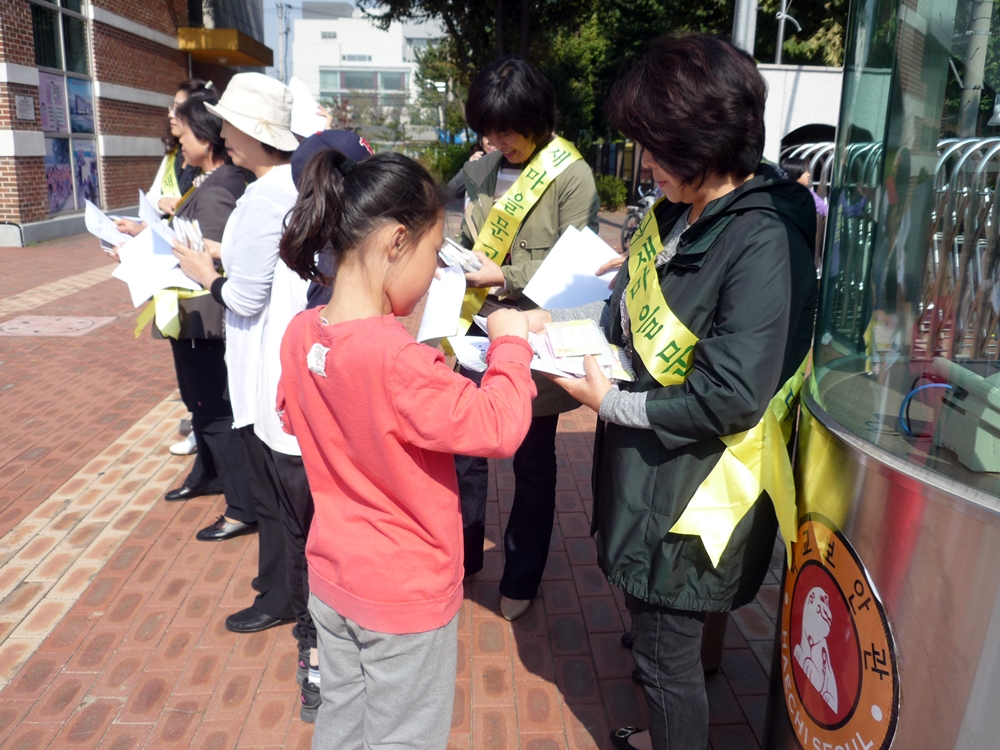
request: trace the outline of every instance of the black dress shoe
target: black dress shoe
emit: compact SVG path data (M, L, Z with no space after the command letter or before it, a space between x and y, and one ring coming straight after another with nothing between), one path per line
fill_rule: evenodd
M202 541L220 541L236 537L245 534L255 533L257 530L257 523L243 523L241 522L231 523L227 521L224 515L220 515L215 523L197 532L196 539Z
M202 496L220 494L219 491L198 487L192 488L184 486L168 491L165 496L165 501L182 501Z
M295 619L286 619L276 618L257 610L252 606L228 616L225 622L227 630L238 633L250 633L262 631L273 627L293 622Z
M635 747L627 740L633 734L641 733L643 731L632 726L628 726L612 731L610 735L613 747L617 750L631 750Z

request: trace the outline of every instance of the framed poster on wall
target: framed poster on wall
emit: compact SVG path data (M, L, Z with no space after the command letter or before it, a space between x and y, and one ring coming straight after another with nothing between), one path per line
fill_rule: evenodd
M98 175L98 155L95 139L74 139L72 148L76 189L76 207L82 210L85 206L85 200L89 200L96 205L100 206Z
M95 133L92 85L90 81L73 78L66 78L70 125L72 133Z
M64 86L65 77L39 72L39 102L42 130L48 132L68 132L68 127Z
M46 138L44 163L46 177L49 212L53 213L74 209L73 197L72 170L70 162L70 141L65 138Z

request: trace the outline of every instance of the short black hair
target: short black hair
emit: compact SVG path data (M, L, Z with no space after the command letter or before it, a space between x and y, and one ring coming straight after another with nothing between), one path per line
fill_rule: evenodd
M267 155L271 156L278 155L285 160L290 160L295 151L284 151L261 141L262 148Z
M224 140L221 135L222 119L210 113L205 107L206 103L214 105L219 100L212 90L205 90L201 92L193 94L176 109L176 117L188 127L199 141L208 143L214 159L228 161L227 151Z
M612 126L647 149L663 169L686 184L699 185L710 174L744 177L755 171L762 157L765 139L763 116L767 87L752 58L725 39L709 35L668 36L655 38L647 52L613 87L607 107L608 118Z
M805 161L799 157L786 157L780 160L779 165L783 171L787 174L788 178L794 181L798 181L805 173L809 171Z
M466 122L479 135L517 133L539 143L548 138L555 129L558 117L554 88L549 80L524 59L516 56L506 56L491 63L478 74L470 86L465 107Z

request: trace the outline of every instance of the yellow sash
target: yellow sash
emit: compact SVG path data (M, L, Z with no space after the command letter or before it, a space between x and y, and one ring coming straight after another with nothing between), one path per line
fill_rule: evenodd
M179 311L179 300L211 294L209 290L190 291L172 288L168 288L154 293L152 300L138 317L133 337L138 338L146 326L155 318L157 327L164 336L176 339L180 332Z
M668 386L684 382L693 365L693 351L698 339L671 311L662 293L655 264L655 258L663 250L653 206L647 213L639 228L630 240L629 253L629 286L625 292L626 304L631 322L633 346L648 371L661 385Z
M179 147L168 154L163 176L161 180L161 195L164 197L180 197L181 193L176 178L175 167L175 163L179 153Z
M508 253L521 224L547 188L569 165L582 158L579 153L569 141L557 136L531 160L503 197L495 202L472 250L481 252L497 264L501 264ZM488 288L468 288L464 297L459 320L459 335L464 335L471 325L473 316L481 309L488 295Z
M791 543L796 537L796 504L794 479L787 447L793 425L797 397L804 379L808 357L772 399L762 419L750 430L720 438L727 447L718 463L698 488L680 517L670 530L674 533L699 536L714 566L718 564L735 528L764 490L770 496L791 561ZM652 376L664 386L682 384L693 367L695 346L698 339L671 311L663 295L654 263L655 256L664 249L654 213L651 209L631 241L629 261L630 282L625 294L632 327L633 347Z

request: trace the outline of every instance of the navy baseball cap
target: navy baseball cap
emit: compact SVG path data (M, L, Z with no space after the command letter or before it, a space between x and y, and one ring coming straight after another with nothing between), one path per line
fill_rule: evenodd
M309 160L318 153L328 149L338 150L350 159L356 162L362 161L374 153L365 139L355 132L343 130L326 130L306 138L293 153L291 160L292 177L295 184L298 188L300 176Z

